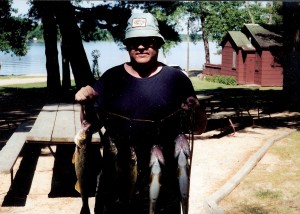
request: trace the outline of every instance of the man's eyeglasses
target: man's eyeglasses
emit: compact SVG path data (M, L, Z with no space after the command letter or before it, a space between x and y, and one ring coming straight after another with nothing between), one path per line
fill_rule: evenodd
M141 45L146 48L149 48L158 47L158 43L159 43L156 38L150 38L144 37L146 38L142 38L138 37L140 38L132 38L127 40L125 44L128 48L136 48L140 46Z

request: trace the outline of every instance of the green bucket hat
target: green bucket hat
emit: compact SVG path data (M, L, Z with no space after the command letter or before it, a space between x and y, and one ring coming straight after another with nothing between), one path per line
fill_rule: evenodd
M159 32L158 23L156 19L152 14L148 13L135 13L130 17L127 23L128 24L125 33L125 35L124 44L127 39L138 37L157 37L161 39L161 44L162 44L166 43L163 37Z

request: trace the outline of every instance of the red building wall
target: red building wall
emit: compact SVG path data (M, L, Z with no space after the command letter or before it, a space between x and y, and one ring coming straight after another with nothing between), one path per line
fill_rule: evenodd
M260 54L259 53L255 53L255 67L254 80L254 84L262 85L261 84L262 68L262 59Z
M274 62L274 58L270 52L271 51L263 51L262 54L262 58L261 67L262 65L261 74L261 86L282 86L283 84L283 70L281 66L275 63Z
M214 64L205 65L204 74L213 75L223 75L232 76L236 78L238 84L242 85L245 84L255 84L263 86L283 86L283 80L282 67L278 65L274 64L274 59L270 51L266 50L261 52L261 54L254 52L243 52L240 48L238 51L236 57L236 66L237 67L233 68L233 53L235 50L232 45L228 40L223 47L222 52L222 60L221 65L212 65Z
M238 69L238 61L236 64L236 68L234 68L232 67L233 57L233 52L234 50L230 42L228 40L227 42L224 46L222 52L222 57L221 74L223 75L227 75L236 77L236 69ZM237 57L238 59L238 56Z

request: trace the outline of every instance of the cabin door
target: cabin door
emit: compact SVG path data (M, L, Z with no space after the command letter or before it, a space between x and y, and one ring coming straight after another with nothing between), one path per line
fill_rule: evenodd
M254 84L254 80L255 66L255 54L248 54L247 57L245 67L245 83L248 84Z

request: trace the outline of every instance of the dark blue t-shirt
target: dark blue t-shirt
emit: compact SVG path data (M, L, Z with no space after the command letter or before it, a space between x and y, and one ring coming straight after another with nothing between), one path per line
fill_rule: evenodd
M181 71L164 65L160 72L148 78L136 78L126 72L123 64L112 68L105 72L100 79L95 85L95 90L100 94L96 102L96 106L100 111L102 116L105 120L104 124L107 131L116 138L125 138L130 137L132 141L140 140L146 141L150 143L158 137L166 140L166 138L175 139L176 135L187 127L181 127L186 124L181 123L182 117L181 104L190 96L196 96L190 79Z
M160 72L148 78L137 78L132 76L126 72L123 64L107 70L96 83L94 88L100 95L94 104L102 121L106 129L105 135L111 137L117 147L119 168L121 166L124 177L118 181L118 193L121 198L126 193L128 184L126 180L126 168L128 171L129 157L128 147L134 148L137 158L137 166L138 170L137 187L133 201L130 206L134 214L148 213L149 203L150 163L150 152L153 145L161 145L165 161L160 179L162 185L158 200L158 210L162 209L165 213L176 214L180 213L179 199L180 201L179 187L177 177L177 163L174 153L175 139L177 135L187 129L186 115L181 109L181 105L190 96L196 96L190 80L184 73L179 70L164 65ZM103 167L103 184L99 194L106 199L107 209L120 209L119 213L124 213L123 208L116 208L115 199L110 199L112 193L111 186L115 186L110 166L115 167L115 165L110 163L105 157L111 157L103 150L104 163ZM104 147L108 144L103 142ZM108 138L104 137L104 141Z

